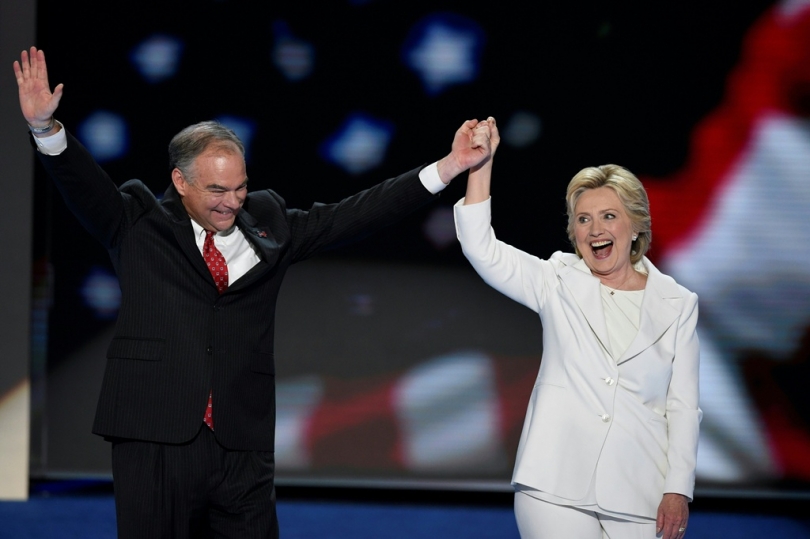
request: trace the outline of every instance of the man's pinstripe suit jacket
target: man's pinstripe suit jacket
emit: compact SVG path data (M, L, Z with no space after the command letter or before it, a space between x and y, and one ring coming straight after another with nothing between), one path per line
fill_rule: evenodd
M200 427L209 392L213 389L215 434L220 444L231 449L272 451L274 446L275 408L274 327L276 301L287 267L326 248L387 225L436 198L418 181L419 168L388 180L335 204L316 204L308 211L288 209L283 199L271 190L251 191L235 222L260 254L261 262L219 295L193 237L191 222L173 185L159 201L140 180L130 180L118 188L77 140L68 133L68 148L59 156L38 155L69 207L85 227L108 251L121 286L122 300L113 340L108 349L106 368L92 432L106 437L135 439L164 443L180 443L193 439Z

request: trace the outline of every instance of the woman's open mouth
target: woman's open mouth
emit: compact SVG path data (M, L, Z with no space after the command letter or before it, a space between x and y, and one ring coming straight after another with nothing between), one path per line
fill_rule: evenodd
M590 243L595 258L600 259L606 258L611 254L612 250L613 242L609 240L601 240Z

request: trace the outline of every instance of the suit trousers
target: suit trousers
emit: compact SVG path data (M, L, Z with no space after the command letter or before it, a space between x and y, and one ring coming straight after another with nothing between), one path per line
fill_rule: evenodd
M119 539L220 539L277 539L278 535L274 481L274 453L270 451L233 451L220 446L212 431L201 422L201 430L191 442L176 445L117 439L112 440L112 462L118 535Z
M515 515L521 539L656 539L656 523L654 519L647 523L637 523L581 509L571 506L558 505L535 498L519 490L515 496Z

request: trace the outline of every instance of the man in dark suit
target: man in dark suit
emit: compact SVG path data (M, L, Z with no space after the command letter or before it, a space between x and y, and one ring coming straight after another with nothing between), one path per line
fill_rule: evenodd
M62 96L62 84L50 91L44 54L33 47L14 63L22 112L34 136L40 158L71 210L110 253L122 289L122 302L108 358L93 430L111 441L119 537L209 537L260 538L277 537L274 480L275 379L273 354L275 303L286 268L330 246L393 222L427 203L456 175L489 159L490 151L486 130L475 130L476 120L467 121L456 133L451 153L437 163L388 180L336 204L316 204L308 211L288 209L283 199L270 189L248 193L244 149L234 132L212 121L182 129L169 144L172 182L160 201L137 179L117 187L80 144L52 117Z

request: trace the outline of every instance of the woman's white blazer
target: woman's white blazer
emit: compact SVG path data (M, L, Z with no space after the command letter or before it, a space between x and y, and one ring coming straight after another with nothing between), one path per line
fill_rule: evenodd
M578 255L558 252L545 261L497 240L490 224L490 200L465 207L462 200L455 208L457 234L464 253L483 280L507 296L538 313L543 327L543 352L539 371L530 399L519 444L512 482L575 501L585 497L593 479L598 505L608 511L655 518L663 493L673 492L693 497L699 426L702 415L698 405L699 341L695 330L698 317L698 297L655 268L645 257L642 262L648 273L637 336L621 357L611 358L598 278L592 275Z

